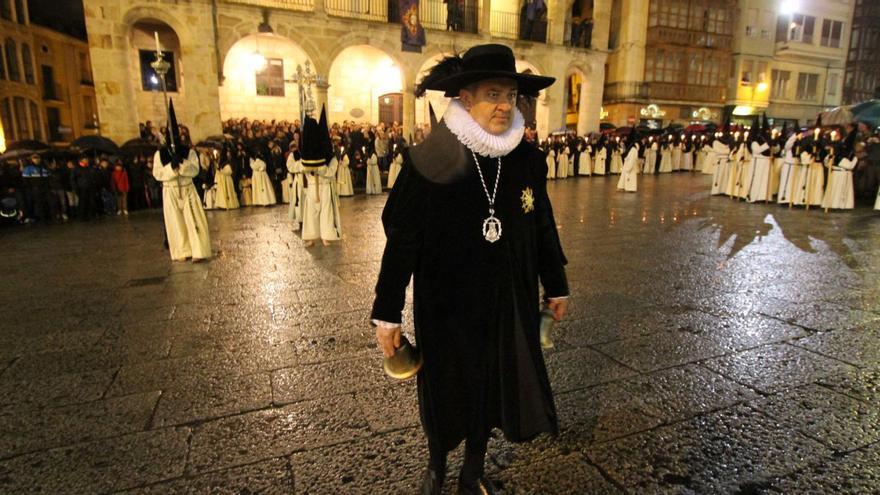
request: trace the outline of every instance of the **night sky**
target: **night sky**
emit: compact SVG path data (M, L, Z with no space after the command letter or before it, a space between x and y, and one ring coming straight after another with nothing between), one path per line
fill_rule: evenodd
M31 22L63 32L83 40L87 40L82 0L28 0L28 6Z

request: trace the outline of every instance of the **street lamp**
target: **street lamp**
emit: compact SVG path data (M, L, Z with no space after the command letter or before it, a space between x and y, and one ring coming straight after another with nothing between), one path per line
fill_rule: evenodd
M790 16L798 12L800 8L800 0L782 0L780 4L779 13L785 16Z

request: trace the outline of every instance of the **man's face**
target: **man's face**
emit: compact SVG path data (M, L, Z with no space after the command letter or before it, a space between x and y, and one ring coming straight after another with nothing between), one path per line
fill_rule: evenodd
M459 96L461 101L472 117L484 130L491 134L496 135L504 133L511 127L513 120L513 110L515 106L517 97L517 86L515 80L503 78L480 81L461 90Z

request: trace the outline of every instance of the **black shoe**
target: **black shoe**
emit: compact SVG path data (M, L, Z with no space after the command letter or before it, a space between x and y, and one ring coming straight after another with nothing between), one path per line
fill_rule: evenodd
M484 476L473 482L467 483L459 479L458 490L458 495L495 495L498 493L490 480Z
M425 472L421 486L420 495L441 495L444 481L443 475L434 470L429 468Z

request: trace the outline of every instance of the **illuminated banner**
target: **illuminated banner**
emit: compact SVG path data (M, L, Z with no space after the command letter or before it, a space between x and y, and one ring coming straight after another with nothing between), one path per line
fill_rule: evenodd
M401 14L401 36L402 50L407 51L421 53L422 48L425 44L425 33L418 16L419 12L419 0L399 0L399 10Z

